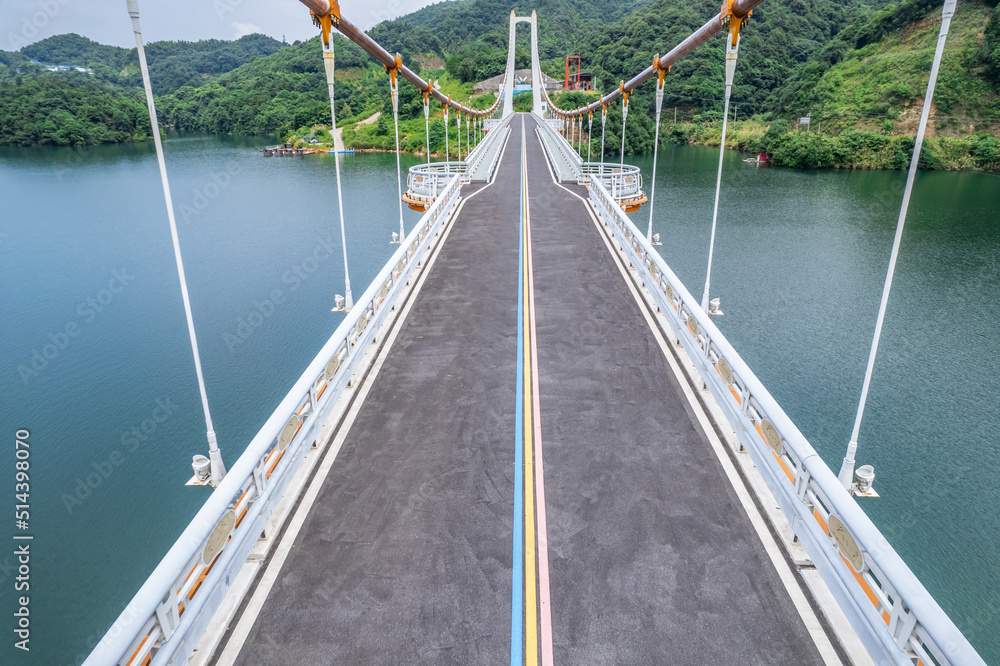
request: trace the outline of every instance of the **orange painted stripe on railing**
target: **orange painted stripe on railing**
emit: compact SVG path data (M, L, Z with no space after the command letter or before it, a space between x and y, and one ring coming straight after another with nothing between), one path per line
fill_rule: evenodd
M814 508L813 514L815 519L821 527L824 532L829 536L830 534L829 528L827 523L817 508Z
M187 595L188 599L192 599L195 594L200 587L204 580L206 578L211 567L204 567L200 574L192 585Z
M273 472L280 461L284 454L284 450L280 451L274 461L266 473L266 478L269 478ZM297 429L296 433L299 431Z
M772 454L775 458L788 478L791 483L794 483L795 478L794 475L783 459L779 456L772 449Z
M126 664L131 664L132 660L134 660L137 655L141 650L143 646L148 639L149 638L148 633L139 644L139 645L130 657Z
M317 397L316 395L317 400L322 397L323 393L324 393L328 386L328 384L324 381L322 388L317 392Z
M741 397L739 395L732 386L728 386L729 389L732 394L737 402L737 403L741 405L742 403Z
M883 611L882 618L883 620L886 624L888 626L890 625L891 619L890 615L887 611Z
M870 601L876 609L879 607L879 601L877 596L870 586L861 574L858 574L842 554L841 557L845 564L853 575L868 597Z
M783 459L771 448L763 434L759 423L755 421L754 424L755 428L762 439L788 478L790 482L794 483L795 477Z
M242 511L237 518L234 526L234 530L240 526L242 519L246 516L249 507L249 503L244 506Z
M145 658L141 663L140 666L149 666L147 665L151 663L151 654L147 654Z
M178 611L179 616L183 615L183 614L185 610L185 606L184 602L180 602L179 604Z
M189 599L193 599L194 595L214 566L224 549L224 546L216 556L214 560L201 572L187 595ZM227 544L232 540L232 534L226 540Z
M194 571L197 567L197 563L195 563L190 570L184 580L180 588L177 589L176 593L179 594L184 585L190 578Z

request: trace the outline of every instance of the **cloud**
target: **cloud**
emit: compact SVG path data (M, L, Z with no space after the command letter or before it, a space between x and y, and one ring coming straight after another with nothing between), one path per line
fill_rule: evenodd
M235 33L232 39L237 39L250 34L259 33L263 33L263 29L256 25L251 23L232 22L231 24L235 30Z

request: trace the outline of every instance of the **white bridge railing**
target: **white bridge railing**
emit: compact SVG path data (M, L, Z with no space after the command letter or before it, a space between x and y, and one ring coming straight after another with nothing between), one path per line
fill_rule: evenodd
M638 275L733 428L742 447L748 451L803 546L875 662L900 665L985 665L983 660L883 536L703 310L598 179L591 177L589 198L602 223L607 227L625 259Z
M269 521L273 511L337 401L372 361L364 354L375 341L375 334L390 317L405 286L419 275L442 227L459 203L460 179L452 174L439 196L357 302L196 515L84 663L88 666L129 665L149 664L183 664L190 655Z
M514 115L510 114L497 120L489 127L486 135L467 157L466 161L468 174L472 177L479 171L480 167L487 158L491 160L485 171L486 181L490 181L499 161L501 151L498 144L502 144L507 135L507 127ZM488 124L491 119L487 119Z
M466 174L467 170L465 161L456 161L452 162L437 162L412 166L408 170L407 189L403 200L409 203L418 203L426 205L430 205L446 187L450 182L458 177L463 183L468 181Z
M580 166L580 171L583 175L584 182L588 182L593 178L599 180L602 184L617 201L633 199L642 196L642 176L639 168L633 165L595 162L583 162Z

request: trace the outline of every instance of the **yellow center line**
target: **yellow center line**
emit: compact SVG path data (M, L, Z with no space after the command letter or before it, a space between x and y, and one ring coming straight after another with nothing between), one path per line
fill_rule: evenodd
M534 477L532 435L533 431L532 422L531 377L530 354L525 352L524 359L524 447L525 481L524 485L525 545L525 663L530 666L536 666L538 662L538 649L535 526L534 485L531 481ZM522 223L524 233L527 229L529 216L528 205L528 188L526 151L522 151L523 216ZM524 300L524 321L530 321L528 289L527 261L523 261ZM525 351L530 350L529 326L525 325L523 332ZM530 251L525 241L522 251L526 254ZM524 127L522 123L522 146L524 143Z

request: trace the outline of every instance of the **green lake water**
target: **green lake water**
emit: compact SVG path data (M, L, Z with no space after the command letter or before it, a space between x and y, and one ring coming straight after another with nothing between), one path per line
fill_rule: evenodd
M205 452L204 428L154 153L150 145L0 150L0 423L9 443L18 427L31 432L32 653L13 650L9 625L1 624L0 664L67 664L81 662L207 497L204 489L185 488L191 455ZM864 509L990 663L1000 663L1000 483L1000 411L996 394L1000 268L1000 178L985 174L925 173L918 176L860 442L858 464L874 464L880 500L863 500ZM905 174L894 172L809 172L749 166L727 155L712 284L726 314L716 322L829 464L837 470L850 434L886 268ZM256 151L267 139L187 136L168 139L166 153L209 396L223 455L233 462L343 317L330 311L334 295L344 289L332 156L265 159ZM697 296L703 285L718 151L685 145L661 152L654 219L666 260ZM390 256L389 233L399 228L394 157L390 154L361 154L343 159L344 197L352 286L359 295ZM10 550L0 551L0 614L9 618L15 607ZM0 465L0 488L14 488L14 450L10 444ZM132 428L167 413L153 431L137 436ZM632 157L646 175L648 192L651 157ZM649 214L646 206L632 216L644 230ZM276 290L283 296L271 309L264 304ZM419 215L404 209L407 230ZM262 307L271 313L244 325ZM404 155L403 169L420 160Z

